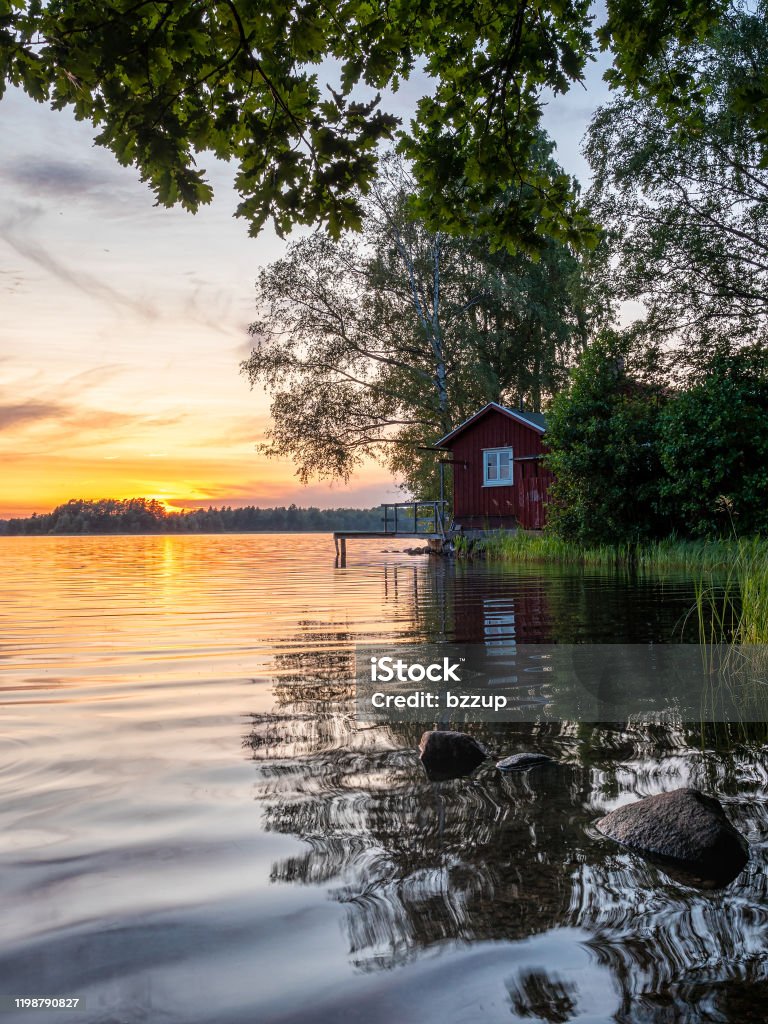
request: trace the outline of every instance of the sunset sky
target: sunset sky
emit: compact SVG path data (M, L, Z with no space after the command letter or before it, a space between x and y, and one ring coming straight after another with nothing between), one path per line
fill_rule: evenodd
M269 398L250 389L238 366L251 350L246 326L255 318L254 284L259 268L282 254L286 245L266 229L257 240L248 237L246 224L231 217L237 201L228 166L203 159L217 194L213 204L196 215L157 208L135 170L120 167L110 153L92 145L93 130L66 112L52 112L10 88L0 103L0 196L0 461L0 518L45 511L70 498L155 496L177 507L229 504L371 505L398 497L394 482L377 465L368 466L347 485L299 484L288 460L269 460L255 449L268 424ZM595 66L586 89L575 90L548 108L545 125L558 143L557 157L569 172L586 177L578 146L592 109L607 96ZM425 84L422 79L397 96L401 114Z

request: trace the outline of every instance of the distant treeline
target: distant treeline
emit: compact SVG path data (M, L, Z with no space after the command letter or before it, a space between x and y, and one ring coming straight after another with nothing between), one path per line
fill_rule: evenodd
M73 499L57 507L50 513L0 521L0 535L112 534L242 532L302 532L344 530L382 530L382 512L381 508L365 509L348 508L320 509L315 507L301 508L293 504L287 507L262 508L251 506L239 508L226 507L177 512L168 512L159 501L142 498L124 500L106 499L94 501Z

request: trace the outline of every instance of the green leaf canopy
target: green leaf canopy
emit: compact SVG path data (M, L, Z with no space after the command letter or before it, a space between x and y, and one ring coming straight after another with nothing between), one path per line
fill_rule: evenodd
M376 175L378 146L398 135L398 119L382 108L376 90L394 89L418 67L432 79L429 93L420 100L410 131L400 133L400 145L412 160L433 224L450 233L477 229L498 245L536 251L543 236L581 244L595 241L595 233L564 174L546 175L533 159L543 100L579 82L595 42L587 0L235 0L0 0L0 91L8 81L56 108L69 107L98 128L97 143L111 149L123 164L136 166L161 203L195 210L213 195L195 156L205 152L237 162L238 211L255 235L270 218L280 235L298 224L325 224L332 236L360 223L359 191L365 193ZM662 96L667 84L644 81L641 58L662 40L701 32L719 16L722 5L711 0L653 5L645 13L621 0L611 0L599 41L616 52L620 84L639 80ZM339 80L335 89L321 87L320 70Z

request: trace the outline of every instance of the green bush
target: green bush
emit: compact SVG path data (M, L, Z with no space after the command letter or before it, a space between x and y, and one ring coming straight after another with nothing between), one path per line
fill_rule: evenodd
M566 389L555 398L548 415L547 444L550 450L547 462L557 478L550 495L549 516L550 529L561 537L587 544L633 543L662 535L667 532L659 507L659 479L662 472L658 450L659 414L666 400L662 388L651 382L644 365L645 382L627 370L630 360L629 341L616 335L605 335L585 352Z
M661 482L662 505L686 535L711 536L735 530L741 537L764 533L768 530L768 353L753 347L734 354L717 356L701 369L688 387L678 393L662 412L659 425L659 456L664 472Z

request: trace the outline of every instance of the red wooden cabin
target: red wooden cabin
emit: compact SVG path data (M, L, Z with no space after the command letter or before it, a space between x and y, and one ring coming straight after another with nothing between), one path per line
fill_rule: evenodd
M453 465L453 513L454 527L466 530L511 528L540 529L544 525L547 493L554 476L541 463L546 451L544 440L547 422L542 414L514 410L491 402L438 441L434 447L451 452Z

